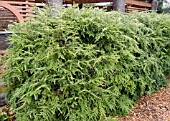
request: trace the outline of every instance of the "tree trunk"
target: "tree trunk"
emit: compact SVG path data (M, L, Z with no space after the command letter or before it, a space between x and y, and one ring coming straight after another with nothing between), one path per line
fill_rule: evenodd
M49 5L51 9L51 14L52 16L56 16L56 14L57 14L55 10L56 10L57 6L62 6L63 2L63 0L47 0L46 3L49 4Z
M46 1L48 5L49 4L51 8L56 8L57 5L62 5L63 4L63 0L48 0Z
M114 8L116 11L125 12L125 0L114 0Z
M151 10L156 12L158 7L158 1L156 0L152 0L152 3Z

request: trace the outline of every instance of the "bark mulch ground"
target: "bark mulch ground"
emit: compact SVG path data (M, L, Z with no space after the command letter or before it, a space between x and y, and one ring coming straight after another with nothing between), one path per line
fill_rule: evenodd
M138 100L137 101L137 106L129 112L129 115L125 117L117 119L119 120L117 121L170 121L170 83L168 87L163 87L158 91L150 95L144 96L143 96Z

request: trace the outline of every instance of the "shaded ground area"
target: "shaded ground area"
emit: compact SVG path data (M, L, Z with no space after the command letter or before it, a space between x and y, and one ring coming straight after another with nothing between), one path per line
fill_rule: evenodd
M143 96L137 101L137 105L138 104L134 109L129 112L129 115L118 120L121 121L170 121L170 83L168 87L163 87L158 91L157 91L151 95Z

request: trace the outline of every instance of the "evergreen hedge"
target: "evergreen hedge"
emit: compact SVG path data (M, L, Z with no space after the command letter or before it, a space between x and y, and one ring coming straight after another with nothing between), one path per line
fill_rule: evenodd
M121 116L126 115L131 108L137 98L145 93L151 93L162 86L166 86L168 82L166 78L169 74L170 70L170 15L159 15L155 13L146 13L124 14L116 12L106 12L96 9L85 9L79 10L75 8L61 8L55 11L55 17L51 16L51 9L43 9L39 10L35 18L28 21L22 24L17 24L12 27L13 34L9 39L11 47L8 51L6 65L11 69L3 72L5 75L3 79L6 82L9 89L8 94L9 103L12 107L17 121L99 121L107 120L107 117L116 115Z

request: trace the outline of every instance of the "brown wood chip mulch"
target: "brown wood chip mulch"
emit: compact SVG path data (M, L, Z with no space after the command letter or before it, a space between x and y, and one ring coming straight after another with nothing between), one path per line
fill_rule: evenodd
M144 96L143 96L138 100L137 101L137 106L129 112L129 115L125 117L117 119L119 120L117 121L170 121L170 83L168 87L163 87L158 91L150 95Z

